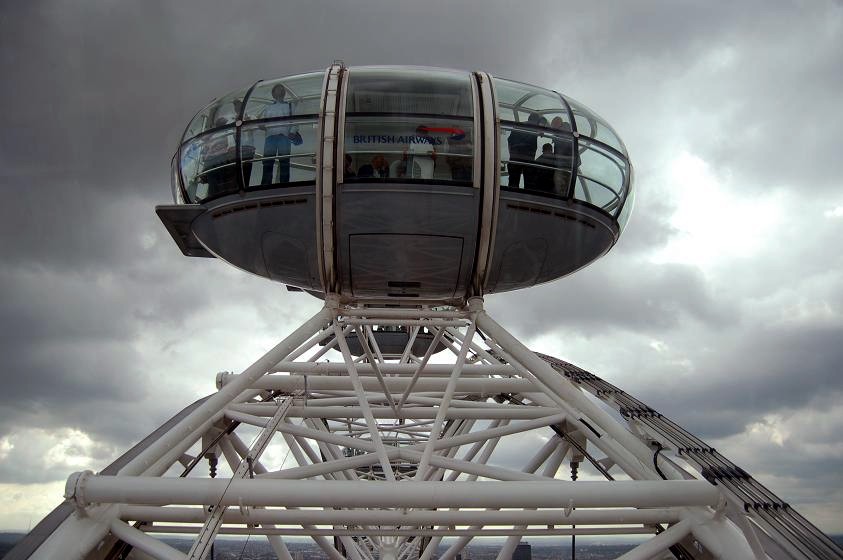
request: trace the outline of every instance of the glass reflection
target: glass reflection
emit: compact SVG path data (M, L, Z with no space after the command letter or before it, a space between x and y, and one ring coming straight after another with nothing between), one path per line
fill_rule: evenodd
M183 140L186 140L206 131L222 126L235 123L241 111L243 100L246 90L239 90L215 100L202 110L193 118L184 134Z
M501 121L530 124L535 126L550 127L560 130L572 131L569 113L560 95L553 91L538 87L502 79L494 78L495 91L498 104L498 114Z
M350 70L346 99L345 138L341 180L347 182L376 180L440 182L472 184L474 177L473 81L467 72L406 68L364 68ZM251 189L316 181L317 125L325 72L318 72L257 83L246 99L244 89L216 99L193 118L172 167L171 183L175 203L197 203L244 188ZM562 198L575 197L615 215L623 228L628 220L634 198L625 146L605 121L581 103L543 88L494 78L501 135L499 140L502 187ZM238 133L234 125L241 116L245 122ZM236 167L239 155L243 167Z
M583 199L612 213L619 211L619 204L624 196L624 183L627 172L627 163L613 153L597 144L581 139L578 172L587 181L579 185L579 190L575 192L575 197L579 198L577 192L582 193Z
M473 174L473 121L458 119L439 119L424 117L350 117L346 118L344 181L380 179L425 179L443 181L471 182Z
M173 197L175 204L184 204L185 202L181 189L179 173L179 154L178 150L173 157L171 163L171 186Z
M241 126L241 156L243 163L243 175L246 188L292 183L315 181L315 151L318 122L314 119L273 121Z
M614 215L619 208L621 200L617 191L602 183L579 176L576 181L575 190L575 198L592 204Z
M278 117L285 117L305 115L314 115L319 112L321 93L324 76L324 72L317 72L273 80L259 83L252 91L247 102L244 114L244 121Z
M384 68L364 68L350 70L346 100L346 114L365 113L417 114L470 117L473 113L473 99L469 73L430 69Z
M626 167L625 162L621 159L593 144L580 141L580 159L578 172L585 177L596 180L610 187L620 193L622 189Z
M501 144L502 185L511 188L516 188L563 197L567 194L575 162L573 137L549 131L540 131L513 126L501 126Z
M635 202L635 192L632 175L630 175L628 191L627 197L623 204L623 206L618 216L618 220L621 232L625 229L630 218Z
M625 146L613 128L604 120L595 113L585 106L572 98L565 96L565 99L570 106L573 113L578 134L600 141L608 145L626 155L627 153Z
M194 139L183 146L181 158L181 166L185 187L190 201L195 203L224 193L235 192L239 189L237 178L235 136L234 129L227 129Z

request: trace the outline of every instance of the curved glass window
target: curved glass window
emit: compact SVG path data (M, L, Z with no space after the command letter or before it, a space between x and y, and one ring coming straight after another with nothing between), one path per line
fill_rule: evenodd
M171 163L171 186L173 197L175 204L184 204L185 202L180 184L179 169L179 154L178 150L173 157Z
M630 170L630 176L629 180L628 193L622 209L618 216L618 220L621 232L625 229L631 215L631 213L634 207L635 199L635 192L632 172Z
M300 115L315 115L319 113L324 76L324 72L315 72L268 81L260 82L252 91L246 104L243 121L270 118L294 117Z
M561 96L550 90L530 85L493 77L498 115L501 122L500 133L501 185L513 189L521 189L563 197L568 193L574 166L574 142L569 112Z
M472 182L474 153L473 96L469 73L447 71L382 68L368 68L350 71L346 101L343 181L398 180L420 179L468 183Z
M626 148L615 131L608 123L585 106L570 97L565 96L565 99L571 107L574 117L578 134L598 140L614 148L624 154L627 154Z
M628 173L627 164L624 160L599 145L580 138L579 147L580 151L578 161L578 176L574 194L575 198L591 203L615 215L620 209L620 204L624 197L624 182Z
M473 99L469 74L460 72L431 69L384 68L352 69L349 74L348 89L346 100L346 114L366 113L417 114L470 117L473 115Z
M183 136L184 141L206 131L222 126L235 123L242 107L243 99L247 90L243 89L229 94L220 98L216 99L194 116Z
M397 179L426 179L468 182L472 181L473 161L473 124L471 120L459 121L427 118L387 116L379 118L348 116L346 122L344 180Z
M574 167L574 145L572 136L553 132L549 130L543 131L516 125L502 124L500 141L501 173L501 186L526 190L559 196L565 196L568 191Z
M201 202L208 198L230 192L235 192L239 190L237 175L235 133L233 127L196 138L183 145L181 152L181 167L184 184L190 202L195 203Z
M291 119L277 121L265 121L258 124L244 124L241 128L241 154L245 188L250 188L300 182L314 182L316 178L317 119Z
M562 132L570 132L572 129L568 110L559 94L553 91L517 82L497 78L493 78L498 106L498 116L502 122L523 123L543 127L553 128Z

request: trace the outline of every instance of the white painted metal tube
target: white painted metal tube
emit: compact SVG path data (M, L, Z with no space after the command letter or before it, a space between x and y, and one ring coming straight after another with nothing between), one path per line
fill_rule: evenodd
M347 324L377 326L432 326L441 327L445 326L462 327L466 327L466 321L457 319L376 319L354 318L342 318L337 321L342 327Z
M368 343L365 329L356 328L355 333L360 344L371 366L385 398L393 411L397 412L397 408L391 392L386 384L382 373L379 367L379 363L375 358ZM362 390L362 395L357 396L362 400L369 401L365 396L365 387L360 383ZM418 329L414 328L414 334ZM359 376L356 381L360 381ZM357 371L355 366L355 372Z
M434 467L448 469L494 479L509 481L525 481L542 480L540 476L504 468L484 465L442 456L432 455L429 460ZM376 451L374 444L368 441L350 438L329 432L284 423L277 428L282 432L292 434L296 437L307 437L323 442L362 449L371 453ZM415 463L423 458L419 449L426 449L428 444L427 442L401 448L390 447L383 449L388 460L401 459ZM331 462L333 466L329 470L311 474L311 469L305 470L305 466L295 470L297 474L310 476L340 471L340 467L349 468L352 462L357 466L369 465L378 461L366 456L340 459ZM474 434L465 434L436 442L435 449L454 448L458 445L471 442L463 439ZM272 473L267 477L288 479L292 478L290 470ZM234 416L243 421L250 420L239 416Z
M724 515L717 514L712 517L698 510L687 510L687 518L694 522L691 529L694 536L714 557L732 560L754 560L755 556L749 543L744 535L738 527Z
M258 528L223 527L219 534L238 535L268 535L272 534L283 535L316 537L339 536L358 537L362 535L372 535L401 537L436 536L502 537L516 534L526 536L568 536L573 534L580 535L625 535L652 534L654 529L647 527L608 527L604 528L594 527L570 529L566 528L525 529L509 528L476 530L468 529L396 529L388 527L378 527L366 526L361 528L345 529L306 529L279 527L274 529ZM168 534L172 533L195 534L198 530L192 526L165 525L153 528L157 532Z
M135 528L129 526L125 523L119 520L114 520L110 526L110 530L116 537L148 554L158 560L186 560L187 556L181 552Z
M679 510L663 508L637 510L625 509L576 510L567 515L563 509L529 511L519 510L485 511L379 510L314 510L252 509L246 517L237 508L231 508L224 514L224 523L243 523L289 525L379 525L412 526L439 525L447 526L482 525L486 526L519 524L526 525L601 525L675 523L681 520ZM208 512L202 507L178 507L132 506L121 506L121 518L128 521L204 523Z
M446 310L441 311L412 309L390 308L341 308L338 314L342 317L354 317L377 318L391 319L412 318L421 318L425 319L432 318L448 319L459 318L464 318L468 316L468 311Z
M416 339L421 329L419 326L415 326L410 330L410 334L408 341L402 354L399 360L400 363L408 363L410 355ZM438 341L434 340L435 341L431 343L428 349L429 350L435 349ZM438 328L437 332L441 332Z
M64 560L81 560L89 558L89 552L101 542L108 532L110 519L114 519L120 514L116 506L110 505L89 509L87 516L71 515L49 535L31 556L29 560L53 560L57 558Z
M234 380L214 394L165 434L149 446L119 471L121 475L131 476L142 473L167 451L183 442L197 427L210 419L243 391L247 389L270 368L295 350L330 321L333 312L325 306L320 311L243 372Z
M497 466L483 465L458 459L436 455L431 455L429 462L433 467L456 471L495 480L506 481L541 481L547 479L539 475ZM399 456L407 461L413 462L422 460L421 452L400 449Z
M237 505L242 502L257 506L333 507L502 508L543 508L560 506L581 508L598 507L641 507L712 506L720 499L719 490L707 482L694 480L599 482L586 481L452 482L378 482L378 491L374 493L371 481L294 481L259 478L255 479L209 479L97 476L89 472L72 474L69 483L77 503L84 506L94 503L120 503L158 505L198 505L214 503Z
M399 401L398 407L400 408L404 405L419 379L422 372L426 367L435 349L439 344L442 338L444 331L443 329L435 329L435 335L421 360L418 364L413 364L417 367L404 389ZM404 363L407 352L406 349L401 361Z
M202 424L199 424L193 432L182 440L177 442L169 449L160 455L158 459L142 472L137 474L145 476L162 476L178 459L184 453L210 429L214 422L223 416L223 411L218 411Z
M436 443L436 449L440 449L460 445L465 445L469 443L474 443L494 438L498 438L513 434L531 430L544 426L556 424L563 422L567 416L563 414L557 414L550 416L543 417L533 420L528 420L501 426L497 426L460 435L451 437L443 438Z
M311 362L315 362L325 354L336 346L338 339L333 338L329 341L316 352L309 357L306 361ZM342 333L345 335L351 332L353 326L347 326ZM293 354L288 357L286 361L293 361L296 359L295 354ZM327 329L324 331L328 337L333 329ZM274 367L269 371L276 371Z
M233 451L239 458L244 458L248 452L248 446L239 437L235 432L226 437L222 443ZM314 535L313 540L326 554L330 560L346 560L326 538ZM279 545L286 549L286 545L282 542L278 543L278 537L269 537L271 546L276 550L279 560L284 560L283 552L279 554ZM266 473L267 469L259 460L254 463L255 472L260 473ZM291 447L291 451L294 451L297 461L302 453L300 449ZM233 465L238 464L236 457L233 461L229 461L232 466L233 471L235 467ZM304 525L303 528L312 528L308 525ZM257 510L252 509L250 513Z
M660 553L665 551L671 546L677 543L690 533L693 523L689 520L684 520L673 526L618 558L617 560L649 560L656 557Z
M524 406L511 408L503 405L496 408L478 408L456 407L448 409L445 417L451 419L500 419L525 420L546 417L560 412L558 408ZM311 406L304 407L298 406L292 406L288 414L288 418L325 418L330 419L365 418L362 407L351 407L331 406L327 407ZM437 410L429 407L421 408L402 408L397 415L388 407L375 407L370 410L374 418L397 419L435 419ZM265 412L261 409L254 405L244 405L244 410L246 406L253 417ZM239 407L231 407L231 413L239 412Z
M353 362L347 342L343 336L339 324L334 322L334 330L339 342L340 349L347 367L355 392L359 398L360 410L366 421L367 426L370 431L372 441L379 458L384 475L388 481L395 481L395 477L390 464L390 460L385 448L380 438L379 428L366 397L364 388L357 373L357 365ZM394 407L390 412L395 413Z
M508 353L525 367L543 384L553 391L556 395L587 416L604 432L620 443L627 452L633 455L638 462L632 464L624 457L625 453L615 453L613 458L628 474L642 478L658 478L651 465L652 453L645 444L582 393L550 366L493 320L484 310L477 315L478 328L490 335Z
M453 367L452 373L449 379L443 396L437 409L436 417L431 431L429 440L425 446L421 459L418 465L414 480L424 480L428 473L431 457L434 451L436 440L440 437L441 427L445 420L449 408L450 402L455 392L456 387L456 383L459 378L467 356L468 347L464 346L461 350ZM473 318L466 335L467 340L472 339L476 330L476 325Z
M316 363L308 362L283 361L276 364L270 371L274 373L294 373L317 375L347 375L347 366L341 362L322 362ZM464 368L463 375L517 375L517 371L513 366L505 364L467 364ZM417 364L405 364L388 362L379 364L381 372L386 374L413 375L417 368ZM421 372L423 376L449 376L453 368L453 364L435 364L427 363ZM374 370L370 364L359 363L358 368L359 375L374 375ZM224 374L221 379L231 378L233 374Z

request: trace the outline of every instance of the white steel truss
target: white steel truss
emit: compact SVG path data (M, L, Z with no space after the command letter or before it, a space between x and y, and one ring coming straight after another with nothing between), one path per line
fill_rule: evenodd
M775 518L749 508L738 484L712 472L702 446L684 445L679 432L622 391L564 362L533 353L486 314L482 299L473 297L465 308L392 308L342 305L329 297L323 309L241 374L219 374L218 391L179 415L127 455L117 466L100 473L77 473L68 480L66 497L74 509L33 552L32 558L115 558L132 548L156 559L205 559L216 535L265 535L279 559L292 560L284 536L309 536L331 560L453 559L476 537L506 537L497 560L508 560L523 536L652 535L647 541L622 556L623 560L654 558L837 558L838 551L817 537L811 548L777 537ZM196 537L187 555L156 537L176 534ZM385 332L406 334L406 345L399 350L380 345ZM195 468L208 460L210 477Z

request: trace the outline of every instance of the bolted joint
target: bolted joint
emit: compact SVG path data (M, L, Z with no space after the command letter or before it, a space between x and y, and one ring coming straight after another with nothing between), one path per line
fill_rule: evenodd
M78 511L83 511L90 503L85 496L85 489L87 481L94 473L90 470L77 472L70 475L66 483L64 497L67 499L73 499Z
M474 313L478 313L484 311L484 301L483 297L479 296L474 296L469 298L467 303L469 312Z
M338 311L342 303L339 294L333 293L326 293L324 299L324 304L326 308L336 311Z
M224 379L228 376L234 375L230 372L222 371L216 374L215 383L217 390L221 390L224 385Z

